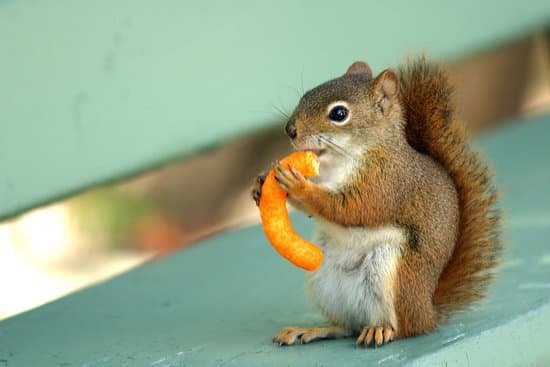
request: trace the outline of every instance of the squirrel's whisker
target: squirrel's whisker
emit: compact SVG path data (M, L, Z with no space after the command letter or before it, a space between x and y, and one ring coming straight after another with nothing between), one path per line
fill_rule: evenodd
M338 144L328 137L321 135L317 137L319 140L327 145L327 147L331 148L338 153L342 155L344 155L348 157L353 158L353 154L352 154L343 147Z
M282 110L279 106L278 108L274 103L272 106L285 120L288 120L290 117L290 115Z

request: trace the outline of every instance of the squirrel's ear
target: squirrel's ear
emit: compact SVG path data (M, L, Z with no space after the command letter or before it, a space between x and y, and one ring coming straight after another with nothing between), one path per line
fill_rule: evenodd
M360 61L356 61L349 67L345 75L363 74L367 76L369 77L367 78L372 78L372 71L370 67L366 62Z
M398 92L399 84L399 79L397 75L392 69L387 69L379 74L376 78L373 83L375 93L382 98L377 98L378 104L382 112L384 115L393 102Z

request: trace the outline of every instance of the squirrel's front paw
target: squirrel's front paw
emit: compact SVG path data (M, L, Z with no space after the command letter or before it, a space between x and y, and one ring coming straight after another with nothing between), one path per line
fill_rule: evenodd
M311 182L305 178L302 174L293 168L284 166L280 164L275 167L275 179L280 187L285 191L292 197L299 199L303 197L309 186Z
M256 205L259 205L259 203L261 195L262 188L266 178L266 174L261 174L256 177L256 178L253 183L251 189L251 196L254 201L255 201Z

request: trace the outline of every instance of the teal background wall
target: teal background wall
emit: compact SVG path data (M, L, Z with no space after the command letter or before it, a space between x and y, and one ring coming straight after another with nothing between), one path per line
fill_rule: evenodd
M398 62L409 53L424 51L438 58L450 58L518 36L549 19L550 3L546 0L524 2L512 1L426 1L422 2L338 1L282 1L270 2L236 1L82 1L0 0L0 218L10 216L28 208L100 182L127 175L272 123L280 118L274 106L289 109L297 100L301 89L340 74L355 59L368 60L376 71Z

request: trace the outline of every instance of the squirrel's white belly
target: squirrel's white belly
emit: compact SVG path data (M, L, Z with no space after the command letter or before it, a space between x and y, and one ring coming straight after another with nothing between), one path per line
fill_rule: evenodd
M361 330L364 326L391 326L397 330L397 322L394 307L394 294L397 266L402 246L406 240L405 231L396 227L383 227L372 229L361 227L343 227L332 223L322 222L319 226L314 237L314 242L322 247L324 254L323 263L318 270L308 275L307 286L311 299L318 308L333 324L357 331Z

